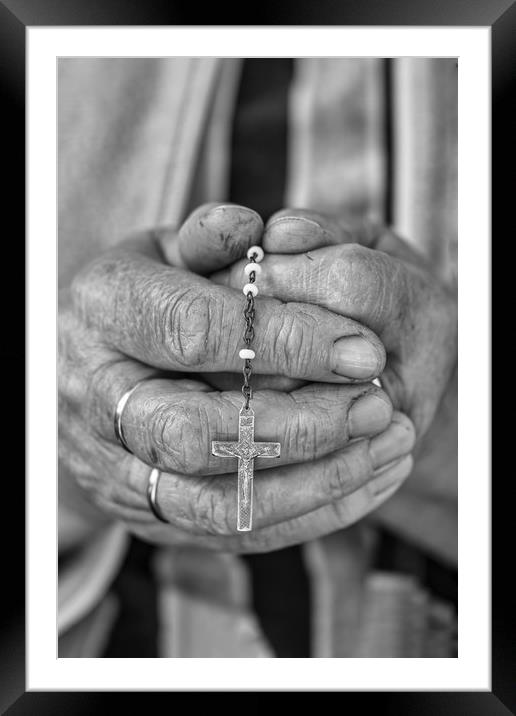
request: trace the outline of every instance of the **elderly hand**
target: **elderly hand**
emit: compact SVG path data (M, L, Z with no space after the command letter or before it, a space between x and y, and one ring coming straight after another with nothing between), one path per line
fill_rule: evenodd
M396 407L407 414L415 424L418 438L422 437L430 425L456 364L457 350L457 308L455 296L434 276L422 257L389 230L367 225L352 229L333 219L314 212L302 210L283 210L272 217L265 228L262 244L268 254L261 265L260 286L261 292L287 302L293 301L323 307L339 315L354 319L375 332L385 347L387 359L380 381ZM231 269L217 273L211 278L219 283L235 287L241 284L243 262L237 262ZM369 365L369 353L356 350L356 376Z
M199 373L240 372L244 299L239 275L238 290L217 285L191 271L212 272L225 266L250 245L259 241L263 227L257 214L240 207L204 207L189 218L178 233L150 231L101 256L84 268L60 298L59 337L59 436L60 482L67 500L78 507L85 497L106 519L123 521L134 534L157 543L188 543L231 551L266 551L307 540L346 526L380 505L398 488L410 471L414 434L411 422L403 414L393 413L388 395L370 383L357 383L357 379L373 379L382 371L385 358L382 344L372 330L337 312L305 303L304 296L294 303L260 296L256 325L256 372L312 382L291 392L257 389L252 403L256 414L256 439L282 442L281 456L271 469L269 461L256 460L254 531L236 534L236 462L211 456L211 441L234 439L242 396L238 391L215 391L199 377ZM146 485L152 466L163 471L156 500L170 525L159 523L147 508ZM124 451L114 438L113 419L115 408L122 395L145 378L131 395L123 412L124 435L133 455ZM368 354L367 369L356 361L357 353ZM160 248L175 266L166 265Z

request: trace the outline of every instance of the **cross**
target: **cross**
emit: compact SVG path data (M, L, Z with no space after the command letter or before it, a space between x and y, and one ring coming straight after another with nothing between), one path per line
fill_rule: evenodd
M280 456L280 443L264 442L254 442L254 411L244 405L239 412L239 431L238 442L230 442L212 441L212 455L222 457L238 457L238 508L237 531L250 531L252 527L252 480L254 476L254 459L258 457L273 458Z

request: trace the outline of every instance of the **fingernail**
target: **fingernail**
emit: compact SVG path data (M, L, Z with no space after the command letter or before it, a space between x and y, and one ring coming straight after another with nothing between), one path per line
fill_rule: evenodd
M375 434L386 429L390 422L392 414L392 406L386 399L377 394L366 394L355 402L350 409L348 417L350 436L352 438Z
M349 336L337 340L334 345L334 371L340 375L355 379L369 379L376 375L380 367L380 357L375 347L367 340L360 336Z
M210 216L217 217L221 214L225 214L229 211L231 216L238 214L239 217L257 219L263 228L263 222L259 214L254 210L248 207L236 204L220 204L208 210Z
M378 468L398 458L408 454L414 448L415 434L411 423L407 421L407 423L392 422L390 426L382 433L376 436L370 441L369 450L372 462L374 467Z
M313 228L320 231L323 227L316 221L304 217L288 216L281 216L267 223L265 230L266 232L275 227L281 224L288 229L296 230L300 225Z
M279 240L282 252L291 253L294 246L295 248L295 253L301 253L310 249L320 247L320 238L321 232L326 232L320 224L313 220L302 217L283 216L273 220L266 225L262 240L262 244L266 250L277 248L276 244Z

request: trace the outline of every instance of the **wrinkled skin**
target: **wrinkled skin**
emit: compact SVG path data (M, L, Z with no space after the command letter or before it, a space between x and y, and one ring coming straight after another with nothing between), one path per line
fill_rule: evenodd
M378 507L398 489L411 470L415 433L412 421L393 406L389 395L370 382L382 372L386 358L382 342L361 315L359 322L329 301L317 294L317 306L301 296L284 302L279 274L271 275L275 285L263 284L280 298L260 297L256 328L256 375L253 405L256 415L256 440L280 440L283 452L276 462L256 460L254 527L251 533L236 534L236 461L211 456L211 441L234 439L242 396L238 390L214 390L204 377L212 375L214 382L241 371L242 292L197 275L203 273L229 283L237 278L236 269L220 274L262 237L263 224L253 211L235 206L209 206L198 209L178 231L159 229L136 236L86 266L60 296L59 335L59 422L60 502L83 520L84 532L118 519L142 539L165 544L190 544L235 552L266 551L301 542L346 527ZM170 525L158 523L147 507L145 492L151 466L163 470L157 500ZM133 455L124 451L114 438L113 411L121 395L145 378L126 403L123 416L124 433ZM357 350L368 358L357 365ZM368 322L382 329L380 317ZM347 348L336 358L335 345Z
M262 244L267 253L258 281L261 293L278 298L284 302L299 301L323 307L337 314L355 319L375 332L381 340L387 353L387 360L380 381L396 407L409 415L416 427L418 438L422 438L430 425L456 366L457 350L457 303L454 294L439 281L421 256L391 231L381 227L366 224L352 228L326 216L310 211L285 209L273 216L266 225ZM215 274L212 278L215 282L235 287L242 286L244 260L236 263L229 269Z

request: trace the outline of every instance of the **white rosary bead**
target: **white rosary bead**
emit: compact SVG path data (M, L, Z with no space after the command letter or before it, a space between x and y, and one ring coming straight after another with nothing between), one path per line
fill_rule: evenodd
M244 266L244 273L248 276L253 272L257 275L258 275L262 272L262 267L257 263L250 263Z
M257 263L261 262L264 257L264 253L263 249L259 246L253 246L248 249L247 258L250 259L254 258Z
M259 291L258 292L258 287L253 283L247 283L243 288L243 292L246 297L248 293L252 293L254 297L256 297Z
M247 360L251 360L255 358L255 352L251 349L241 349L239 353L239 357L242 359Z

